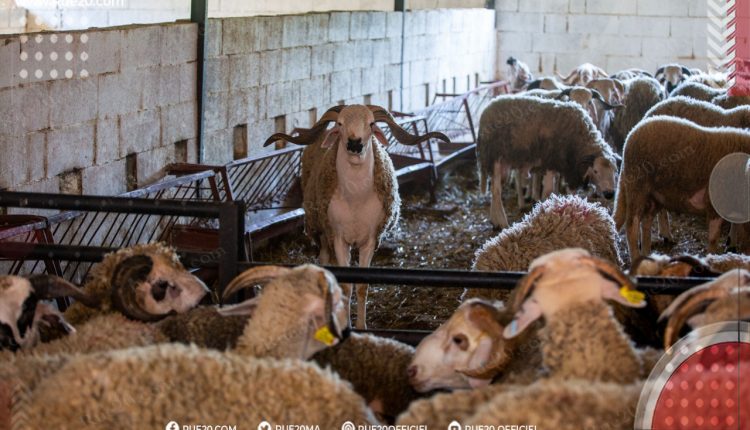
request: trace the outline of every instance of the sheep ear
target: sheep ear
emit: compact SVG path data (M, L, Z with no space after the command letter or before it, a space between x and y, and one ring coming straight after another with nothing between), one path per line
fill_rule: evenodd
M325 136L323 141L320 146L325 149L330 148L338 139L340 133L338 125L328 131Z
M303 301L304 305L302 311L309 321L313 321L324 322L328 320L328 315L326 315L326 300L319 296L307 293L303 297Z
M222 307L217 310L220 315L224 317L237 316L248 316L252 317L257 308L259 296L254 298L249 299L237 304L225 306Z
M532 323L542 316L542 310L538 303L532 297L531 299L526 300L519 311L515 314L514 318L505 328L503 332L503 338L510 339L515 337L521 333Z
M380 143L385 147L386 147L390 144L389 143L383 131L376 124L372 124L372 132L373 134Z

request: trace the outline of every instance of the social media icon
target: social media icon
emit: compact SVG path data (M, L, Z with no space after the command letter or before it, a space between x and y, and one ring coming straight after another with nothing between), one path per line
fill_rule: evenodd
M271 430L271 426L268 422L264 421L263 421L258 425L257 430Z
M460 430L462 429L461 424L456 421L454 421L449 424L448 430Z
M342 430L356 430L356 428L354 424L352 422L348 421L341 426Z
M174 421L171 421L166 425L165 430L179 430L179 428L180 428L178 423Z

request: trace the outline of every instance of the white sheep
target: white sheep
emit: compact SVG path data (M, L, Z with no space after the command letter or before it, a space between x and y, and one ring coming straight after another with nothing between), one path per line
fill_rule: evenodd
M647 118L661 115L682 118L705 127L725 127L746 128L750 127L750 106L739 106L735 108L726 110L712 103L683 96L673 96L655 105L649 110L645 117Z
M605 208L597 203L591 203L578 196L563 196L553 195L537 204L524 218L485 243L476 253L473 269L484 271L525 271L533 260L549 252L560 249L573 247L584 248L596 256L617 265L622 264L617 245L617 234L613 220ZM493 289L466 289L462 298L481 297L506 300L508 296L508 291Z
M678 85L695 73L688 68L679 64L667 64L669 65L664 65L658 68L654 76L662 85L667 94L671 93Z
M386 110L377 106L351 105L334 107L328 110L310 130L300 130L296 138L280 132L268 138L264 146L280 139L307 146L302 157L302 172L303 204L305 211L305 232L320 248L319 260L321 264L329 264L332 252L339 266L349 266L352 247L359 250L359 267L368 267L382 238L398 222L400 201L394 167L384 148L388 145L387 139L376 123L383 122L388 125L393 136L403 144L412 145L434 138L450 141L443 133L433 132L420 136L411 135L398 125ZM365 285L357 286L358 313L357 328L366 328L366 307L367 289ZM351 297L351 286L345 286L346 294ZM331 122L335 122L335 126L326 132L326 127Z
M729 128L706 128L679 118L658 116L644 120L630 133L624 150L622 172L619 179L614 217L618 230L625 227L631 261L650 253L651 240L650 231L654 215L661 209L705 215L708 222L709 252L717 252L722 221L709 201L708 183L711 172L720 159L733 152L750 152L750 133L742 130ZM639 227L641 232L639 246Z
M560 82L554 77L543 77L532 81L526 85L526 91L530 91L538 89L551 91L554 90L563 90L567 86Z
M613 145L615 152L621 153L626 139L631 130L642 120L648 110L665 98L664 92L658 81L649 77L642 77L623 82L625 86L624 107L614 111L614 117L606 140Z
M19 349L26 349L34 347L40 340L40 332L43 325L54 325L59 327L68 332L76 331L63 317L57 309L42 301L65 297L72 297L80 303L84 303L90 306L98 306L97 300L61 278L49 275L35 275L28 278L17 276L0 276L0 351L5 350L15 351Z
M506 63L509 67L509 73L512 91L518 91L524 88L529 83L534 80L534 76L531 72L530 69L526 63L522 62L511 56L507 59Z
M644 77L648 77L653 78L652 74L642 69L634 68L622 70L610 75L610 79L616 79L621 81L625 81L637 78Z
M688 80L677 86L669 95L670 97L683 96L707 102L710 102L716 98L725 94L725 90L716 89L698 82L695 82Z
M573 104L521 96L499 96L481 114L477 147L477 156L480 178L480 190L485 191L488 177L492 177L492 195L490 217L492 224L503 228L509 226L502 202L502 180L512 168L522 169L531 168L546 172L559 172L571 188L575 189L591 181L608 198L613 197L616 171L615 157L588 115L582 108ZM547 183L544 190L551 192L552 184Z
M592 80L602 78L609 78L608 74L602 69L590 63L584 63L572 70L568 76L564 77L558 74L557 76L565 85L577 85L584 86Z

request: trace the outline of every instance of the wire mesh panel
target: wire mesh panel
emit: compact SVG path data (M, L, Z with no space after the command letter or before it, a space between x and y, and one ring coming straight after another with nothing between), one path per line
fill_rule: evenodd
M5 242L20 242L27 243L33 246L35 244L47 244L52 243L52 235L46 217L27 215L4 215L0 217L0 247ZM0 258L0 274L8 274L17 275L21 273L26 273L32 269L35 262L22 259L6 259ZM48 273L60 275L62 272L58 262L47 258L43 262Z
M301 196L294 194L295 189L299 187L299 180L301 173L301 163L302 147L291 147L260 156L250 157L229 163L226 168L234 199L245 201L248 211L258 210L297 208L301 200Z

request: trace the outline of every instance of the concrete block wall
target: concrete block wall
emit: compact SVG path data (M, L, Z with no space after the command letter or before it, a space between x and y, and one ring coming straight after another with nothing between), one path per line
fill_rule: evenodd
M706 68L709 61L707 53L707 0L671 0L665 1L641 0L496 0L497 18L498 72L507 70L505 61L510 54L528 63L534 71L541 74L566 73L583 62L591 62L611 73L627 68L636 67L653 72L662 64L677 62L692 67Z
M56 32L0 38L0 188L23 191L80 193L87 194L114 194L126 191L129 184L141 185L149 181L165 164L176 161L196 161L196 49L197 27L193 24L166 24L162 25L134 26L82 32Z
M207 34L214 40L208 52L207 70L206 131L205 161L211 163L226 162L232 158L236 128L246 125L247 154L258 153L265 138L282 129L289 132L295 127L307 127L328 108L339 103L370 103L405 111L425 106L437 91L464 91L475 86L478 80L485 80L494 76L495 50L494 11L485 9L443 9L439 10L404 12L338 12L295 15L216 19L209 20Z

